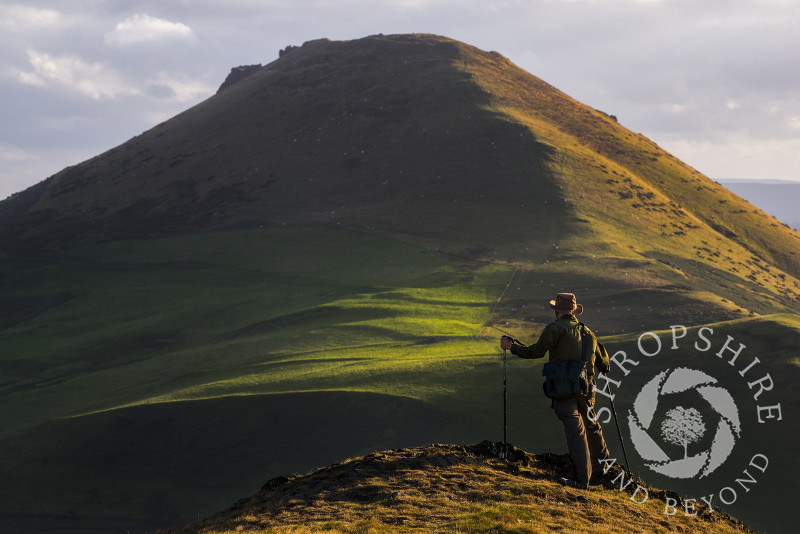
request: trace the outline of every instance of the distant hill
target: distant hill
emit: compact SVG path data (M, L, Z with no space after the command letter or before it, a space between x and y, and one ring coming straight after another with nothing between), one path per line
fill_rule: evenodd
M690 404L700 412L707 430L686 448L669 443L628 449L636 475L689 496L731 502L727 510L758 529L780 530L795 525L790 506L772 506L784 496L785 480L800 476L791 439L800 429L789 408L798 404L800 325L800 234L601 112L575 100L501 56L442 36L378 35L342 42L321 39L283 50L273 62L234 68L216 95L111 150L68 168L0 203L0 474L0 524L16 532L145 531L183 525L256 491L265 480L381 450L437 443L473 443L502 433L501 372L508 365L508 433L525 450L564 452L564 434L540 388L542 361L504 360L496 340L503 332L530 343L553 315L546 303L559 291L574 291L586 309L581 318L599 335L618 362L612 375L623 436L658 440L662 414L646 413L647 430L636 426L639 393L670 397L647 405L667 409ZM756 452L769 457L769 469L742 490L741 480ZM692 368L690 383L658 382L676 368ZM697 463L703 475L673 477L677 454L682 476ZM609 442L617 455L621 448L609 418ZM622 368L623 354L638 362Z
M800 202L800 182L772 180L755 181L741 180L727 180L721 179L720 183L730 190L761 209L797 230L800 230L800 210L798 210L798 202Z
M615 468L607 473L602 484L587 490L568 489L555 482L569 467L568 455L532 455L511 445L489 441L469 446L436 445L383 451L335 464L303 476L279 477L269 481L258 493L213 516L172 532L176 534L215 533L247 533L289 531L311 532L320 529L337 532L369 531L384 532L459 532L463 533L585 531L590 524L592 532L673 532L744 533L755 532L726 514L710 513L706 506L698 506L694 516L662 514L669 502L685 511L687 504L678 494L652 488Z
M188 232L294 224L332 224L361 229L371 228L457 252L486 248L527 261L541 257L539 234L586 236L569 247L587 255L586 244L604 256L620 255L659 261L665 256L708 263L729 273L741 261L738 278L753 274L778 290L777 271L799 272L800 262L784 231L765 215L671 156L641 135L631 133L607 115L577 102L501 57L446 38L415 36L377 36L347 42L313 41L289 50L271 64L235 71L215 96L114 149L68 169L0 203L0 246L66 245L77 241L156 237ZM763 270L748 263L750 254L765 260L778 271ZM790 284L782 290L800 298L800 288ZM657 251L645 244L658 241Z

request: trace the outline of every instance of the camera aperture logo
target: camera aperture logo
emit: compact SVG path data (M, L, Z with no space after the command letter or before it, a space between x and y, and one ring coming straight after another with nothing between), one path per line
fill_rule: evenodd
M745 440L745 429L780 422L783 418L781 402L775 402L774 382L758 357L748 355L744 344L736 342L732 336L714 336L714 328L704 326L691 333L685 326L677 325L664 333L665 341L655 332L644 332L637 340L638 355L619 350L611 356L613 378L607 375L598 375L597 394L612 399L623 390L625 380L636 382L634 393L626 390L626 397L633 396L632 405L620 415L620 425L628 430L626 441L632 443L641 460L639 469L643 478L647 478L643 468L673 480L682 488L688 488L699 497L684 499L685 515L697 515L696 504L701 500L712 512L715 506L731 506L744 494L757 487L759 474L765 473L769 466L768 445L758 440ZM639 485L630 498L640 504L648 500L647 490ZM603 423L611 421L612 413L608 407L598 407L596 416ZM668 497L663 514L674 515L678 512L676 500ZM634 481L621 473L615 480L622 492ZM612 458L603 462L607 471L617 460ZM759 442L759 450L747 450L753 441ZM716 473L716 487L710 482L712 473ZM727 482L718 482L727 475Z
M702 371L685 368L676 368L659 374L644 386L634 401L633 408L628 414L631 440L648 467L656 472L675 478L705 477L721 465L730 454L741 431L738 412L735 402L728 391L716 385L717 380ZM659 430L664 441L684 447L684 458L672 459L649 434L661 397L694 390L700 398L706 401L719 416L719 421L716 427L714 439L709 449L690 455L688 446L702 439L708 430L700 412L694 407L677 406L667 411Z

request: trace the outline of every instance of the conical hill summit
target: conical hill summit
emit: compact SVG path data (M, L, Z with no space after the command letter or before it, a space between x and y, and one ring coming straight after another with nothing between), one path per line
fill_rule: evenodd
M210 230L292 224L322 224L374 230L449 251L524 263L544 261L558 242L559 254L581 259L620 258L656 272L669 285L706 270L719 280L780 296L789 302L782 307L796 309L800 293L800 235L690 168L641 135L628 131L613 117L578 102L516 66L496 52L485 52L457 41L430 35L374 36L346 42L314 41L282 51L280 58L266 65L236 69L217 95L116 148L64 171L0 204L1 247L57 246L88 240L153 237ZM738 303L746 313L754 309L747 302Z
M488 97L464 67L478 51L446 39L427 36L371 37L351 42L311 41L226 87L210 99L118 147L63 172L4 203L3 218L19 225L13 236L26 242L57 243L64 240L162 236L177 232L304 223L342 225L367 228L442 241L477 242L473 235L484 235L483 244L500 231L500 224L487 227L487 214L500 214L509 196L532 195L555 198L557 188L545 168L548 148L538 143L528 129L490 109ZM528 223L546 219L537 214L525 216Z

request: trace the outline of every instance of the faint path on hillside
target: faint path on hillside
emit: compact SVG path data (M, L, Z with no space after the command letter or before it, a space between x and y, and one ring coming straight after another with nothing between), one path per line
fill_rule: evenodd
M497 301L492 311L488 320L484 324L480 331L476 335L476 339L480 338L487 327L492 324L493 318L495 314L498 307L502 301L513 280L514 276L517 274L519 267L515 267L503 291Z

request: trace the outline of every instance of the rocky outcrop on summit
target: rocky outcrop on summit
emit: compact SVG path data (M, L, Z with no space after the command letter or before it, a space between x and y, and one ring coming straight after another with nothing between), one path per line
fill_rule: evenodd
M250 76L256 72L263 66L260 63L255 65L240 66L231 69L231 71L217 91L217 94L229 87Z

